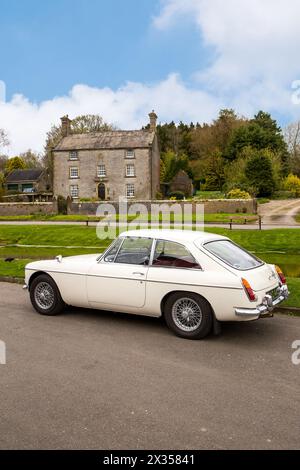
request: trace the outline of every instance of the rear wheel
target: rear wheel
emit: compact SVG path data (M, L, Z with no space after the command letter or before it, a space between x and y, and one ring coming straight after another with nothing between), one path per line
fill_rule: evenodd
M64 309L65 305L62 299L58 288L56 284L53 279L49 276L45 274L41 274L33 280L30 286L30 296L31 302L36 311L44 315L56 315L60 313Z
M189 339L200 339L206 337L211 330L213 319L210 304L203 298L196 294L188 292L179 292L170 295L165 304L164 311L164 317L169 328L178 336Z

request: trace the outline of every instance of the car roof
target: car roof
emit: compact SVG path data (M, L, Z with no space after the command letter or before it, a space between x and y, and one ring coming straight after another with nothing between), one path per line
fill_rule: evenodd
M142 229L140 230L131 230L120 233L120 237L125 237L129 236L134 237L140 237L151 238L181 242L195 242L196 240L201 243L218 239L226 239L228 238L221 235L202 231L183 230L159 229Z

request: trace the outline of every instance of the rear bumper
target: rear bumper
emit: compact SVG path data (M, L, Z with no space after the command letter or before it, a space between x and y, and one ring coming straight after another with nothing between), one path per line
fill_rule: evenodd
M288 298L289 293L288 289L286 285L282 285L279 289L278 296L274 301L271 296L267 294L263 299L262 304L253 308L235 308L235 316L246 317L268 317L273 316L272 312L275 307Z

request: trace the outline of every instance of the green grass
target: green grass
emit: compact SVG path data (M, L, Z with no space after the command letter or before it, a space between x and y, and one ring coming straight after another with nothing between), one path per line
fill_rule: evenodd
M204 191L198 190L196 193L195 198L200 199L223 199L225 198L225 194L219 191Z
M294 217L296 222L299 223L300 223L300 213L299 213Z
M10 225L0 225L0 245L12 244L31 245L47 245L43 247L20 247L10 246L0 247L0 276L18 277L22 278L24 274L24 265L33 260L47 258L52 258L59 254L66 256L90 253L101 253L108 245L111 240L98 240L95 227L89 227L74 225L63 226L33 225L24 225L20 226ZM279 229L258 231L254 230L232 230L214 227L205 229L209 232L216 233L228 236L234 241L260 256L266 261L278 264L282 266L288 262L297 264L300 253L300 230L294 229ZM288 277L288 283L291 295L284 305L292 307L300 306L300 278L294 278ZM15 257L16 259L10 263L3 260L7 257ZM66 248L69 246L80 246L80 248ZM51 245L60 245L52 249ZM111 231L111 237L115 234Z

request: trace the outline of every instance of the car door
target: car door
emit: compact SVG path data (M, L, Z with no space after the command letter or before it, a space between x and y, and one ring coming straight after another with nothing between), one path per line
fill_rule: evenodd
M147 273L153 239L148 238L138 237L124 237L119 239L115 245L109 250L101 260L95 263L90 270L87 277L87 290L89 303L93 306L116 306L123 306L137 308L142 308L145 302Z

